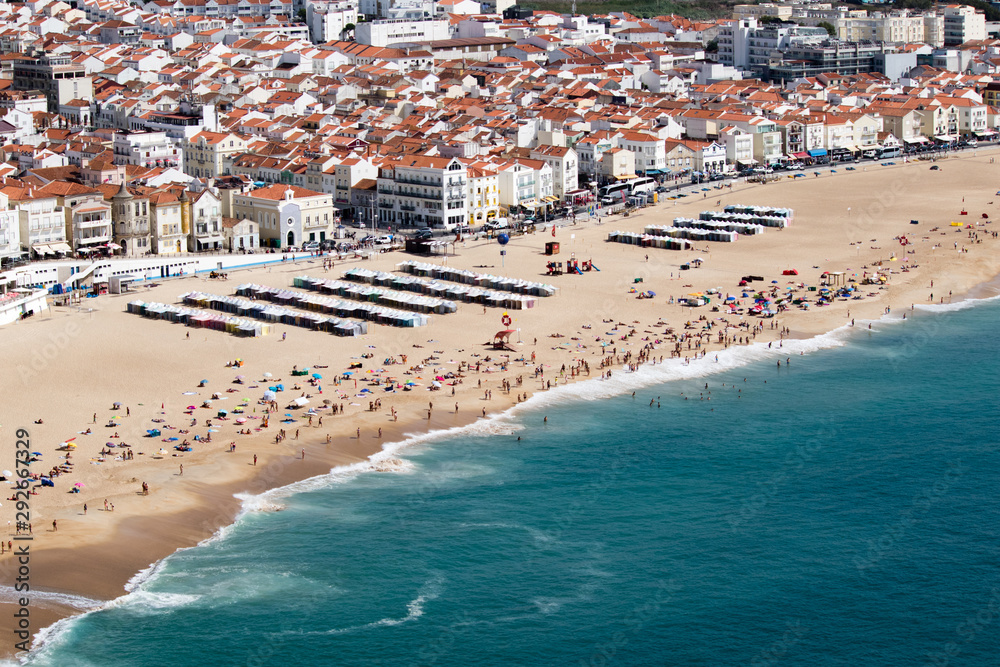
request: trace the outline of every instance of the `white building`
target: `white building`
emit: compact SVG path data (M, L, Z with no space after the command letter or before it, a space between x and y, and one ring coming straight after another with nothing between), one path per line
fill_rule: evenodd
M577 155L573 148L559 146L541 145L532 150L530 154L531 158L544 161L552 167L553 191L550 196L562 199L567 193L577 190L579 183Z
M332 195L292 185L276 184L242 194L233 194L233 217L243 220L248 219L256 221L259 226L260 244L267 246L281 248L295 247L309 242L321 242L332 236L334 213Z
M72 251L66 241L66 230L65 217L62 207L57 205L57 198L53 195L40 196L30 187L24 188L9 186L1 191L8 197L8 206L16 212L19 228L20 241L22 248L31 252L33 257L42 258Z
M22 254L19 219L18 212L10 209L7 194L0 192L0 259L20 256Z
M498 180L500 205L507 210L516 208L531 211L543 209L547 204L546 200L553 197L553 187L552 168L550 164L541 160L518 159L500 167Z
M114 143L115 164L127 164L148 167L157 167L178 166L181 158L177 145L163 132L124 132L115 134Z
M982 40L986 38L985 17L982 11L967 5L948 5L943 10L942 14L944 18L944 47L957 46L971 40Z
M314 43L321 43L342 38L347 25L356 25L358 21L357 4L335 0L311 0L305 4L306 14L306 22L309 26L310 38Z
M666 147L664 141L657 136L633 131L627 131L617 134L617 140L618 146L632 152L635 156L635 169L637 174L654 175L661 173L666 169Z
M381 225L395 225L407 227L429 227L451 229L468 220L467 203L468 174L466 166L457 158L421 156L407 156L397 161L383 164L379 170L377 182L378 194L378 218Z
M355 31L355 38L358 43L383 47L402 42L416 42L446 40L451 37L448 20L442 19L412 20L393 20L385 19L357 24Z

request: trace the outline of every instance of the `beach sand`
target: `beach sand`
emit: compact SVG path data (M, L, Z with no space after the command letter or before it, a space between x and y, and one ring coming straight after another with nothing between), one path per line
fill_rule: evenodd
M84 309L62 308L0 329L10 371L6 399L0 407L0 470L15 470L15 432L25 428L30 434L30 450L43 454L31 472L43 472L62 462L59 444L74 437L73 471L29 499L32 528L30 575L32 589L78 595L98 603L121 596L130 577L177 549L194 545L232 522L242 504L233 494L257 494L349 464L361 464L385 445L419 433L462 426L511 407L517 394L543 392L543 383L533 377L533 366L545 366L545 381L555 381L562 366L586 359L596 380L604 353L596 340L620 322L613 347L637 351L646 336L662 336L666 326L683 333L685 321L725 316L734 325L740 317L668 304L669 297L715 288L740 298L739 277L755 273L784 289L791 281L817 286L823 270L859 274L880 260L893 274L885 290L862 288L876 296L783 313L765 322L756 342L776 340L782 326L794 337L808 337L893 312L962 294L1000 273L1000 241L990 237L975 245L953 222L984 224L981 213L1000 214L996 182L1000 166L989 161L996 151L980 151L937 161L940 170L930 170L928 162L865 167L759 185L739 185L662 203L626 217L618 215L559 228L554 239L548 232L512 238L503 260L495 241L457 242L455 255L428 259L395 252L343 263L325 274L319 259L231 273L225 282L198 276L169 280L138 294L84 299ZM172 303L185 291L228 294L245 281L288 288L299 274L339 279L343 270L357 265L389 271L407 258L549 283L560 289L555 297L539 298L533 310L510 311L516 351L530 360L499 371L498 353L484 346L502 326L502 310L461 303L456 314L432 316L431 326L405 329L369 325L369 335L349 339L278 324L275 335L250 339L148 319L124 312L131 299ZM606 243L608 231L633 230L720 208L729 203L790 207L796 212L792 226L729 243L699 244L696 253ZM248 398L247 414L260 418L262 391L280 380L287 386L278 407L307 390L315 407L327 398L345 406L345 415L323 414L323 422L278 424L251 435L237 435L235 422L213 420L212 441L179 456L169 442L143 437L151 427L181 439L208 433L204 421ZM382 410L371 412L351 380L335 387L333 377L362 361L361 378L375 368L421 384L410 392L381 393ZM32 633L86 604L68 606L44 597L31 599ZM483 362L484 372L467 371L452 397L450 385L432 393L427 387L439 368L455 372L460 362ZM568 261L573 256L600 268L582 275L544 276L546 260ZM307 385L292 391L292 366L322 367L324 395ZM106 442L127 442L136 456L131 461L95 460ZM7 553L0 558L0 573L8 586L16 579L19 565ZM1 629L12 637L12 595L3 598ZM5 498L0 509L1 521L15 522L15 503ZM545 258L542 245L551 239L561 243L561 255ZM215 391L225 398L185 415L187 405L198 406ZM696 256L704 257L703 267L681 272L678 266ZM631 287L655 291L656 298L638 300ZM669 357L673 344L663 342L652 354ZM385 366L382 360L407 355L407 363ZM290 437L276 444L273 435L284 426ZM504 394L500 381L524 382ZM919 268L900 273L904 256ZM994 225L982 224L979 235L992 234ZM893 238L902 234L913 242L905 247ZM638 332L627 342L619 338L633 328ZM715 343L704 349L711 355L723 348ZM14 653L13 640L3 645L3 653ZM139 493L143 481L151 487L148 497ZM799 276L781 276L782 270L795 268ZM423 369L403 373L430 357ZM392 474L392 460L378 468ZM239 357L242 368L225 367Z

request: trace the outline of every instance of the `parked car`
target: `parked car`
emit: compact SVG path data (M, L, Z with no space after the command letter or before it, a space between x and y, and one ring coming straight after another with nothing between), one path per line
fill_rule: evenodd
M423 228L418 230L414 235L414 239L421 240L427 240L433 238L433 231L428 228Z
M320 244L315 241L311 241L306 243L302 247L303 251L315 251L320 248Z
M484 224L484 229L489 230L496 230L508 228L508 222L504 219L499 220L491 221Z
M381 235L376 238L375 241L376 244L392 244L393 240L393 235L385 234L387 235Z

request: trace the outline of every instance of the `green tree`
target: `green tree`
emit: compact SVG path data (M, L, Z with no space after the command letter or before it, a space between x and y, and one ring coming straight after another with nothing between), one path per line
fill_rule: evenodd
M818 22L817 27L824 28L827 32L829 36L834 37L836 36L836 29L831 23L823 21L825 22Z
M717 53L719 48L718 39L713 39L707 44L705 49L706 53Z
M305 8L300 8L302 9L299 9L297 14L300 21L304 23L306 22L307 17L307 13Z

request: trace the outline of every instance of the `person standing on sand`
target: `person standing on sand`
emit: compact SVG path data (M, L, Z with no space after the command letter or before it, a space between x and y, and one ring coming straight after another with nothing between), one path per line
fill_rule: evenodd
M182 476L183 474L184 469L183 468L183 464L180 464L180 466L179 475Z
M257 457L256 453L253 457L253 465L256 466L257 464Z
M57 520L53 520L52 524L53 528L53 532L56 532L57 530Z
M86 502L83 506L83 512L86 517L87 514L87 506Z
M304 460L305 458L305 452L304 447L301 451L301 459Z

